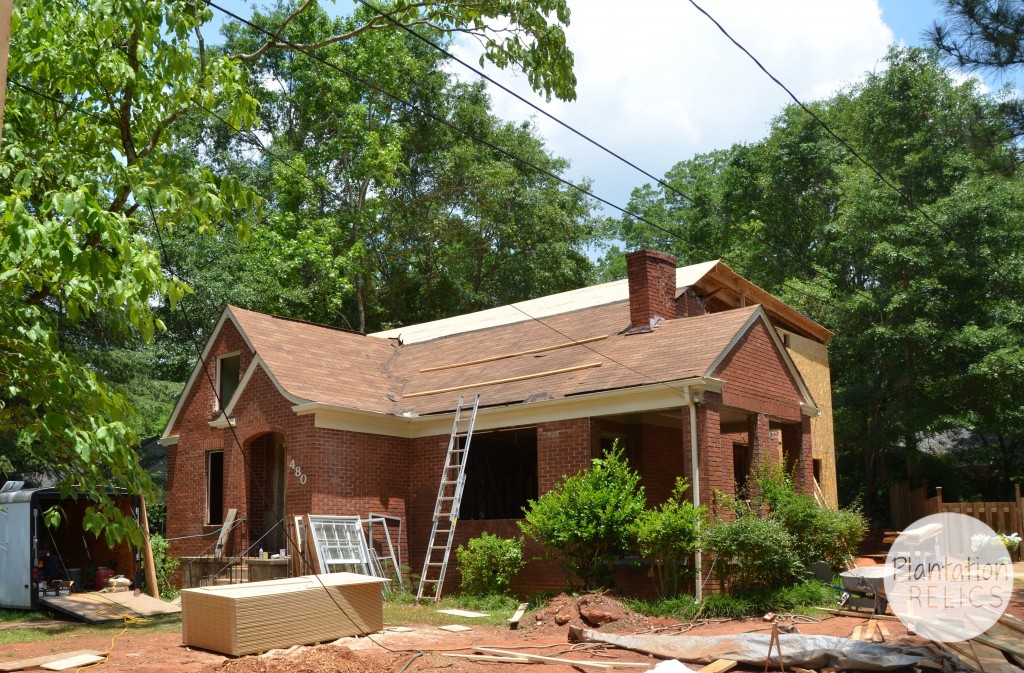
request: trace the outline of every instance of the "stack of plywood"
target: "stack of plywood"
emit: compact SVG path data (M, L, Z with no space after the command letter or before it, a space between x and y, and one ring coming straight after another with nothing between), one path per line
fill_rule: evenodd
M373 633L383 629L383 608L381 584L387 580L351 573L328 574L241 584L188 589L181 593L183 644L236 656L297 645L331 641L341 637Z

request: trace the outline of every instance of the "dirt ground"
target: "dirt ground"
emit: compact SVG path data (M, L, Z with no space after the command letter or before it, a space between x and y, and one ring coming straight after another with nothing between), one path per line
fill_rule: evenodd
M673 620L640 616L608 596L587 596L576 600L562 595L538 613L528 613L517 631L493 626L473 625L471 619L460 620L473 630L454 634L429 625L401 625L410 631L393 631L391 627L369 637L344 639L331 644L304 647L271 656L230 657L182 646L180 629L171 624L161 628L130 628L115 639L108 662L92 669L104 673L144 672L153 673L407 673L426 673L437 670L453 673L476 673L490 669L506 673L536 673L538 668L516 663L489 663L442 656L441 652L467 654L476 646L521 650L530 653L598 661L619 660L650 663L652 667L659 660L638 653L568 643L568 625L614 619L600 625L599 629L623 633L687 633L693 635L720 635L770 630L770 625L760 619L700 621L688 626ZM106 651L116 630L104 635L89 631L73 631L50 641L7 645L0 654L0 662L60 652L89 649ZM848 637L867 618L826 616L818 619L798 617L781 621L794 624L800 633ZM908 633L899 621L886 621L891 644L924 645L924 640ZM1024 594L1017 591L1008 612L1024 619ZM579 673L570 666L554 665L545 668L544 673Z

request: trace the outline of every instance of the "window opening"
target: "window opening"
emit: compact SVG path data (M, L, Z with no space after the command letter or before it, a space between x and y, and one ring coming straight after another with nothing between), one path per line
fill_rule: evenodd
M466 520L517 519L524 518L523 508L527 506L529 500L538 498L537 465L537 432L535 427L515 430L484 433L474 433L466 469L466 481L459 516Z
M212 525L219 525L223 523L223 494L224 472L224 451L207 452L207 522Z
M240 354L237 353L223 356L218 359L218 391L221 409L225 408L238 387L240 379Z

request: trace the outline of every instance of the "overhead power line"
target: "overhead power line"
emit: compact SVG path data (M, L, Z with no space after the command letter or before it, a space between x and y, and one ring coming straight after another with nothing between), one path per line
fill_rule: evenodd
M248 20L210 0L201 0L206 4L266 37L271 37L281 44L312 60L337 72L348 79L368 88L384 97L426 117L479 144L483 145L508 158L552 179L557 182L644 224L712 258L729 260L705 246L695 242L643 216L613 202L549 170L545 169L473 132L465 129L439 115L416 104L404 97L389 91L344 67L325 59L317 53L308 51L279 35ZM830 298L816 295L788 282L783 282L784 287L815 300L834 304Z
M837 277L830 271L815 267L798 252L772 242L754 232L743 228L717 205L701 203L689 194L683 192L667 181L654 175L634 162L549 112L452 53L436 42L393 17L394 11L388 12L378 7L368 0L356 0L361 4L377 14L389 20L392 24L428 45L449 59L459 64L473 73L597 148L655 182L664 189L670 191L696 208L711 211L728 226L733 230L754 238L768 247L781 252L791 259L800 263L808 271L822 273L835 283ZM859 288L854 288L855 291L877 305L875 299Z
M887 187L903 200L910 209L918 213L973 259L988 268L993 275L1012 285L1019 284L1003 276L1001 268L991 266L987 260L978 256L973 248L962 243L956 236L937 221L900 187L888 178L876 167L808 106L803 103L785 84L768 70L750 51L737 40L707 11L694 0L689 0L690 4L713 23L724 36L743 53L768 77L777 85L832 138L872 173Z

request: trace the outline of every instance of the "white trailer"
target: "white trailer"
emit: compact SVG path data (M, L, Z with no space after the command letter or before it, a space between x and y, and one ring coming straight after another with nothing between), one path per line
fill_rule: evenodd
M116 566L117 572L139 583L137 553L127 542L110 549L105 541L85 532L81 521L90 500L85 496L64 498L56 488L24 488L24 483L9 481L0 488L0 608L37 608L47 603L38 586L49 565L63 577L76 580L72 590L92 589L98 568ZM137 498L124 494L112 494L125 514L136 514L138 505ZM43 514L53 506L61 507L63 523L55 529L45 527Z

